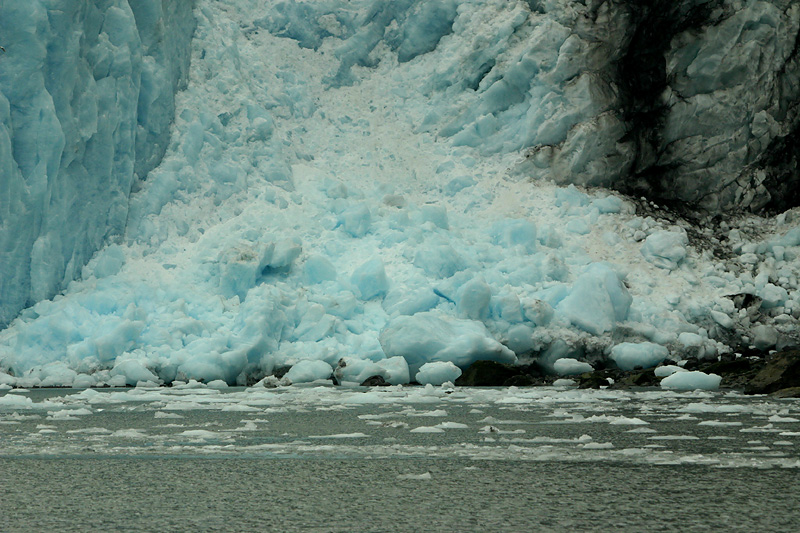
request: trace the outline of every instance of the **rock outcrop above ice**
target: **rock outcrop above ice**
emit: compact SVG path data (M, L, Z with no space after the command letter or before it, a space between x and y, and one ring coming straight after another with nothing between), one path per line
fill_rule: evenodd
M169 127L174 115L174 92L187 80L191 37L195 25L192 11L195 0L115 0L106 2L26 0L0 3L0 72L0 284L0 329L24 307L56 294L81 272L83 266L108 237L125 232L131 188L161 161L169 140Z
M794 350L790 350L776 354L768 363L751 381L746 387L745 392L749 394L760 394L773 393L785 389L800 387L800 351Z

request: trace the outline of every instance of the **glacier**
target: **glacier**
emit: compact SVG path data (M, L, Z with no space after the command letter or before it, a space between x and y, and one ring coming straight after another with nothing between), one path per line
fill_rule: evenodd
M446 381L477 360L536 363L556 374L605 365L646 366L798 344L800 245L796 200L800 7L789 0L757 1L595 2L486 0L312 1L221 0L6 4L0 6L5 52L0 51L1 130L0 307L0 384L93 386L202 380L247 385L290 367L286 383L330 378L357 383L376 375L391 384ZM656 25L665 29L656 39L644 30Z
M157 165L166 150L174 108L174 94L188 79L190 41L194 26L191 0L92 1L15 1L0 4L0 28L5 52L0 52L0 171L2 186L0 212L0 327L6 326L20 310L40 300L53 297L81 272L81 268L110 237L124 234L131 190Z

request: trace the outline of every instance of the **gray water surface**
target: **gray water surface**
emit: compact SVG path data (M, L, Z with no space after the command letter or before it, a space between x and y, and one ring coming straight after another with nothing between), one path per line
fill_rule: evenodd
M718 393L583 391L572 389L336 389L329 387L293 387L277 390L184 388L107 391L41 390L0 394L0 531L166 530L253 531L594 531L608 529L620 531L796 531L800 505L800 402Z

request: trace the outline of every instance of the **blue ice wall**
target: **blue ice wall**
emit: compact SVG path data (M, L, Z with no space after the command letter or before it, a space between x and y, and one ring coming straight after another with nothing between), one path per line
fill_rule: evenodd
M26 306L54 295L79 274L81 267L110 236L120 234L125 226L131 187L157 165L166 150L174 108L174 92L187 80L191 36L195 28L192 0L7 0L0 3L0 69L0 329Z

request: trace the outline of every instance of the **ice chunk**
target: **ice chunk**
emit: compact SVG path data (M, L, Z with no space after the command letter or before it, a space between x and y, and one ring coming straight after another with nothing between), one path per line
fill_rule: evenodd
M524 354L532 351L535 345L533 338L535 329L525 324L517 324L508 329L506 336L506 340L504 343L506 346L517 354Z
M489 305L491 298L491 288L485 281L476 278L471 280L465 284L458 290L457 297L457 311L464 317L479 320L485 319L488 315Z
M441 385L446 382L453 382L462 375L462 370L450 361L433 361L422 365L416 375L415 379L418 383L423 384Z
M380 333L380 342L387 357L403 356L408 363L411 374L415 375L424 363L434 361L450 361L463 369L478 360L492 360L500 362L515 363L516 357L513 352L493 339L483 324L476 321L455 318L434 311L408 316L400 316L392 319Z
M676 365L666 365L662 366L658 366L654 371L656 377L666 377L671 375L677 372L688 372L683 368Z
M358 204L348 208L340 214L340 224L347 233L354 237L362 237L370 230L371 224L371 214L369 208L363 204Z
M510 219L495 223L491 230L493 241L497 244L507 248L521 247L526 252L531 253L535 251L537 234L535 225L528 220L523 219L517 220Z
M449 245L421 246L416 253L414 261L414 265L424 270L427 274L442 278L447 278L466 268L466 263L463 257L454 249Z
M392 315L396 314L411 315L429 310L436 306L441 300L440 296L436 295L431 288L422 288L416 289L404 287L403 289L395 288L389 291L381 304L388 314Z
M594 263L579 277L568 294L556 307L557 312L568 319L574 325L583 330L595 335L600 335L611 330L616 322L625 320L632 301L631 297L619 276L612 268L602 263Z
M318 255L311 255L306 260L303 267L306 280L310 284L317 284L326 281L331 281L336 280L337 275L336 270L332 263L325 257Z
M410 383L410 376L407 361L402 357L397 356L381 360L374 362L367 359L359 359L352 357L344 357L339 363L334 374L340 382L362 383L368 378L375 376L382 376L386 382L393 385Z
M124 383L128 385L135 385L139 382L146 382L148 381L156 383L160 381L158 377L136 360L126 360L115 365L111 372L111 376L120 376L124 377Z
M669 354L668 349L660 345L648 342L641 343L621 343L614 346L611 350L610 358L614 361L620 369L627 371L640 367L644 369L653 367L664 361Z
M688 238L685 232L665 231L659 231L653 233L647 237L644 244L641 248L641 252L645 259L660 268L671 270L675 270L687 255L686 248L688 244Z
M784 305L784 304L788 298L788 292L783 287L777 286L771 283L766 283L762 289L758 290L757 294L762 300L762 308L772 308Z
M556 360L553 365L555 372L562 376L578 375L587 372L592 372L594 369L589 363L583 362L570 358L561 358Z
M333 370L329 364L320 360L302 360L291 367L285 376L289 380L293 383L305 383L314 381L327 379L331 377Z
M425 222L430 222L442 229L449 230L449 224L446 207L439 205L425 205L420 208L421 219Z
M375 258L364 263L357 268L353 273L351 277L351 281L358 291L361 299L368 300L385 295L389 288L389 281L386 274L383 262L379 258Z
M444 192L449 196L454 196L459 192L470 187L474 186L476 183L474 179L468 176L461 176L455 178L451 180L446 184L444 188Z
M685 372L676 372L669 376L662 379L660 384L662 388L677 390L717 390L721 382L721 376L714 374L708 374L698 371L687 371Z

